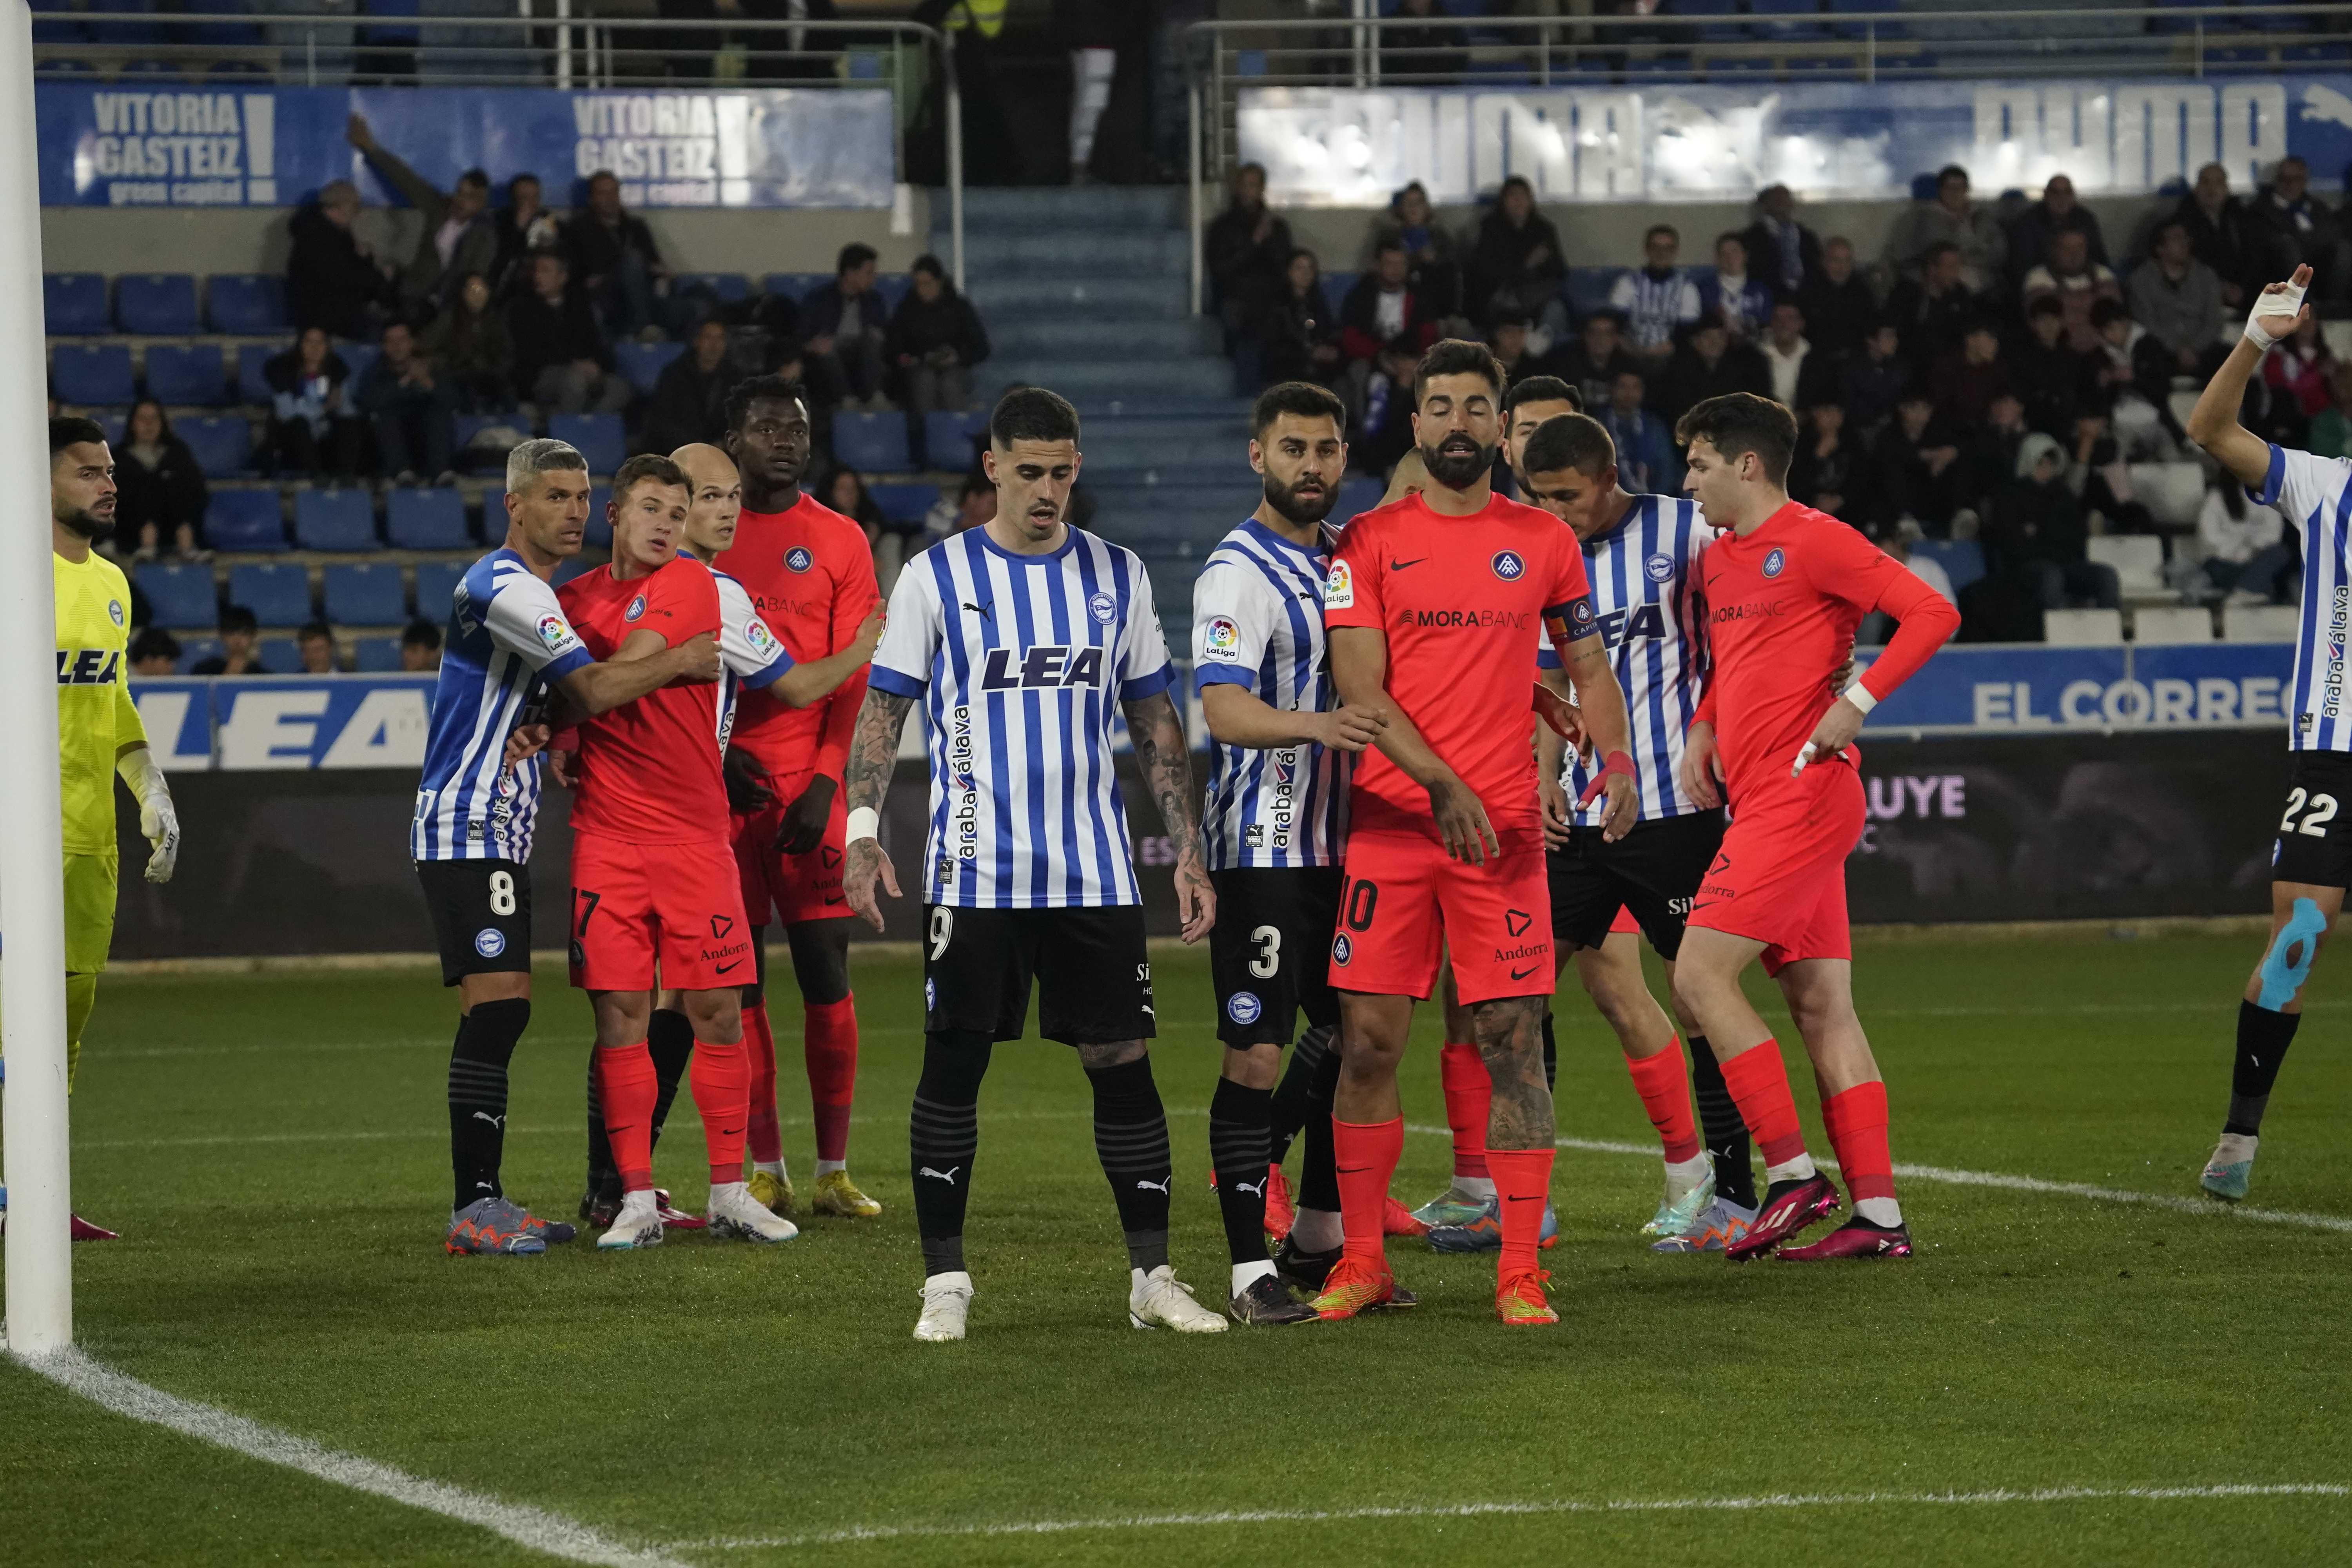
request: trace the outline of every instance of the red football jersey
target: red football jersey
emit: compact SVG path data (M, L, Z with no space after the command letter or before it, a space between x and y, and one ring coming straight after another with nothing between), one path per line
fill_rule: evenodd
M1845 521L1790 501L1746 536L1726 531L1700 559L1712 674L1698 718L1716 724L1727 789L1736 810L1777 780L1783 782L1836 694L1831 678L1847 658L1862 619L1873 609L1884 609L1902 624L1895 637L1865 672L1864 687L1879 699L1889 694L1958 627L1959 614L1937 593Z
M571 822L575 828L607 833L640 845L728 839L730 823L719 740L720 687L717 682L667 686L579 725L578 784ZM683 555L646 576L620 581L607 567L586 574L558 589L558 598L581 640L600 662L606 659L635 632L651 629L673 647L698 634L719 635L721 611L715 578L701 563Z
M868 542L861 526L803 494L789 510L772 515L745 510L740 516L734 544L713 563L744 584L762 619L775 631L796 663L822 658L845 647L879 595ZM789 773L812 769L839 779L867 682L862 670L843 683L826 700L797 710L784 704L769 689L745 691L740 698L730 743L744 749L772 773Z
M1440 757L1475 791L1496 828L1540 831L1532 729L1533 651L1555 617L1572 637L1590 635L1595 626L1582 554L1574 533L1549 512L1496 496L1478 513L1466 517L1440 516L1414 494L1356 518L1340 537L1325 586L1326 626L1379 628L1388 637L1387 690ZM1375 748L1365 752L1354 771L1349 810L1349 832L1412 832L1437 838L1426 792Z

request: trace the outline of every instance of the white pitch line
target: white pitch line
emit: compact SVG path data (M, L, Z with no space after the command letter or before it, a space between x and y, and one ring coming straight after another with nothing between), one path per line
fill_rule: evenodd
M21 1365L117 1414L166 1428L257 1460L288 1468L327 1482L378 1496L472 1525L529 1548L564 1560L618 1568L689 1568L660 1550L628 1546L564 1516L415 1476L375 1461L320 1446L305 1438L207 1405L175 1397L110 1368L70 1347L44 1356L17 1358Z
M1644 1512L1727 1511L1893 1505L1947 1506L2114 1500L2152 1501L2291 1497L2344 1498L2352 1488L2332 1482L1991 1489L1976 1491L1823 1493L1662 1499L1561 1500L1366 1507L1358 1509L1244 1510L961 1525L870 1526L784 1537L670 1542L673 1552L790 1549L908 1538L995 1537L1246 1524Z

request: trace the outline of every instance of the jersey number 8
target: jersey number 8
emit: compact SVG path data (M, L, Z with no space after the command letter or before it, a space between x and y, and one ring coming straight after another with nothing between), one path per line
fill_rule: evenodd
M488 881L490 910L493 914L501 917L512 916L517 910L516 890L512 874L501 868L491 873Z
M2326 826L2338 813L2338 801L2334 795L2323 793L2306 795L2305 788L2297 787L2291 790L2288 804L2278 830L2283 834L2293 832L2307 836L2326 837ZM2296 815L2304 810L2307 799L2311 809L2299 825L2295 822Z

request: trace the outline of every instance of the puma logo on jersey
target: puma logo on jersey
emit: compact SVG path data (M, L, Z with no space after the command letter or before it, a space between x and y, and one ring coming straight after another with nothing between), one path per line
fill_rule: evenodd
M951 1185L955 1184L956 1174L962 1168L959 1165L943 1172L926 1166L919 1169L919 1176L937 1179Z
M999 647L989 650L981 684L982 691L1087 687L1102 688L1105 648L1091 646L1040 645L1025 649Z
M120 650L97 648L67 649L58 647L56 651L58 683L62 686L113 684L117 679L121 656Z

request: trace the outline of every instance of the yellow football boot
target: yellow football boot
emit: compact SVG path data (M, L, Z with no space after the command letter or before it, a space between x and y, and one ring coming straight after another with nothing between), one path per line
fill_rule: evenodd
M871 1218L879 1216L883 1211L881 1205L858 1189L849 1178L845 1170L834 1170L817 1176L812 1205L813 1213L852 1218Z

